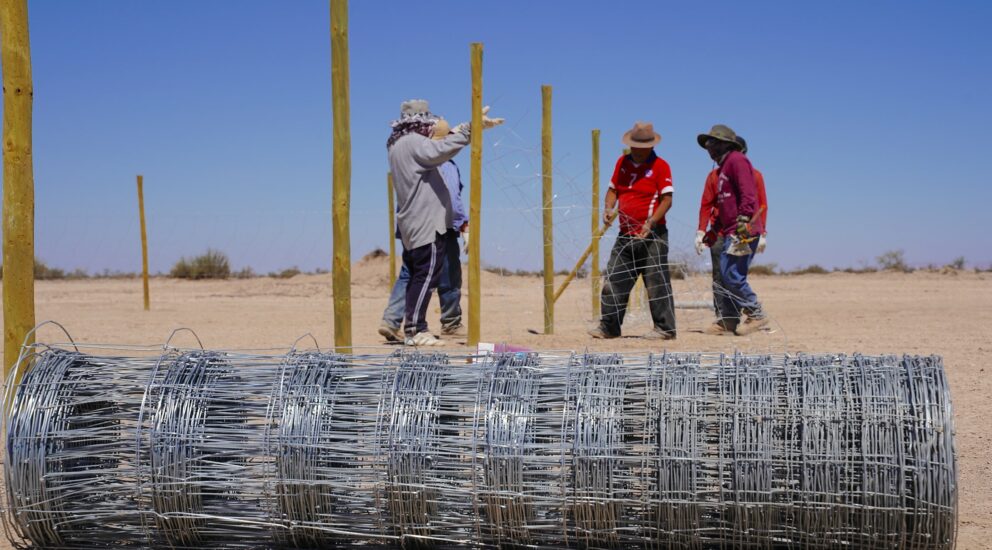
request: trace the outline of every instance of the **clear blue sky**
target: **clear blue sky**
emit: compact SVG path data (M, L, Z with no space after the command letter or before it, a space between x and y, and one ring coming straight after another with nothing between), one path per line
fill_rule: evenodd
M554 85L556 265L569 268L588 242L590 198L590 129L602 129L603 189L621 147L620 136L636 120L651 120L664 139L657 150L672 166L677 191L669 221L674 254L690 253L701 186L711 163L694 138L715 123L726 123L750 140L752 162L765 173L770 205L768 252L757 260L791 267L816 263L829 267L866 264L886 250L903 249L910 264L945 263L959 256L983 267L992 263L992 242L985 231L992 180L984 166L992 116L988 103L992 85L992 5L987 2L635 2L385 2L362 0L351 3L352 249L356 258L386 242L385 138L402 99L426 97L435 111L458 123L470 116L469 43L484 42L485 102L509 123L484 135L483 262L530 270L540 266L540 85ZM209 1L144 2L105 0L97 2L29 2L35 93L34 130L38 257L58 267L134 271L141 268L134 175L144 174L152 271L167 271L179 256L200 253L209 246L228 252L236 268L248 265L262 272L295 265L305 269L330 266L332 138L328 1ZM456 158L468 179L468 150Z

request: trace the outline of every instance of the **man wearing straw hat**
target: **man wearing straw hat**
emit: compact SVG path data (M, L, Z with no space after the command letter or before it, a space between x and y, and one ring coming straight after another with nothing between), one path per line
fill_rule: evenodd
M651 123L637 122L632 129L624 134L622 140L630 149L630 153L622 156L618 160L605 198L604 223L608 225L618 216L620 232L611 252L601 296L601 318L598 325L588 333L595 338L615 338L621 336L621 327L631 291L638 277L643 277L654 328L645 338L669 340L676 339L674 304L670 282L668 259L668 234L665 215L671 207L673 190L671 171L668 163L655 153L654 148L661 140L661 136L655 132Z
M715 285L718 320L704 331L709 334L734 334L743 335L755 332L768 324L768 319L756 295L747 281L748 269L758 247L760 236L764 233L761 215L764 209L759 206L758 194L752 165L742 152L743 148L732 129L724 125L714 125L709 133L697 135L697 142L719 166L716 197L718 214L717 219L717 234L723 238L723 247L719 257L719 269L722 288L717 289ZM743 313L747 318L742 324L739 319Z
M470 143L470 126L465 123L458 125L452 133L439 140L431 140L438 118L431 114L426 100L408 100L401 105L401 118L391 123L392 131L387 141L387 153L394 180L394 190L397 201L397 229L403 245L403 263L410 275L405 293L404 344L414 346L436 346L444 343L428 331L426 315L430 298L439 284L446 247L446 235L452 223L452 211L450 194L438 167L455 156L462 148ZM504 119L489 119L483 110L483 128L490 128L502 123Z

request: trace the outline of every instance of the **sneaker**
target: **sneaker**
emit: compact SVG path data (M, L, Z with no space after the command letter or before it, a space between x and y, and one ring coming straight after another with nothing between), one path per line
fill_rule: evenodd
M418 333L411 337L407 337L404 343L408 346L424 347L429 346L442 346L446 343L427 331Z
M663 330L655 326L650 332L641 338L653 340L676 340L676 334L674 331L670 332L663 331Z
M588 331L588 334L594 338L601 339L611 339L616 338L620 335L613 335L609 334L603 330L602 326L598 326Z
M718 320L703 330L704 334L712 335L716 336L732 334L734 331L728 328L726 324L722 321Z
M459 320L455 322L448 325L443 325L441 331L442 335L453 335L457 333L459 329L461 329L463 325Z
M378 333L385 338L387 342L402 342L404 339L399 327L393 328L387 322L383 321L378 329Z
M735 334L740 335L748 335L758 331L769 324L769 321L767 317L762 317L758 318L754 317L749 317L737 327Z

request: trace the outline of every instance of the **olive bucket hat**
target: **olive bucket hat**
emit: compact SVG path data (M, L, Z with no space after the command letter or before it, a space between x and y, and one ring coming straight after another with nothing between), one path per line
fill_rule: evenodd
M727 126L721 124L717 124L712 127L709 133L699 134L697 137L697 143L704 148L706 147L706 143L710 138L731 143L740 150L740 145L737 141L735 132Z

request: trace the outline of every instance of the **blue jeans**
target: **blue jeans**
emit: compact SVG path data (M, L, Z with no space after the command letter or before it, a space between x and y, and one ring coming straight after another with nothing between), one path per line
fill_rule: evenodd
M462 278L460 259L460 248L458 240L459 232L450 229L444 236L444 264L441 269L438 293L441 306L441 321L442 327L454 326L461 322L462 313L460 305ZM410 272L404 264L391 292L388 304L383 315L383 322L393 329L399 329L403 322L406 298L406 291L410 278Z
M717 314L728 329L734 330L739 322L742 313L757 318L763 317L762 307L756 295L748 283L747 278L749 267L755 255L758 243L758 239L753 240L750 244L751 254L744 256L736 256L728 254L726 248L729 242L724 238L724 248L719 256L720 275L722 286L716 294L718 309Z

